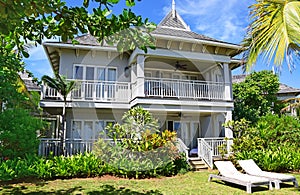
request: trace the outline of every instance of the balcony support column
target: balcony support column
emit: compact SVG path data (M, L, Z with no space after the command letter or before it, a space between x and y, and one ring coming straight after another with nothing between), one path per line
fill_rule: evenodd
M136 85L136 97L145 97L144 83L145 83L144 69L145 57L144 55L138 55L137 57L136 78L137 76Z
M231 81L231 75L230 77L231 73L229 67L230 66L226 63L223 64L224 78L224 83L225 87L224 90L224 97L226 101L230 101L232 100L232 96Z

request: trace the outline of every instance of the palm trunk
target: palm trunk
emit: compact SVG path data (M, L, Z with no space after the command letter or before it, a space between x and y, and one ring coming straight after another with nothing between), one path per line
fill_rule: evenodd
M66 103L67 105L66 100L63 107L62 116L62 126L60 134L60 144L61 142L60 147L61 155L67 156L66 155L66 150L65 143L66 135L65 131L66 125L66 118L65 114L66 108Z

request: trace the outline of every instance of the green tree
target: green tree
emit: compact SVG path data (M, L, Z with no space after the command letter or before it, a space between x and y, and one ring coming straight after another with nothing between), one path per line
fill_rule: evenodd
M261 71L259 72L254 72L246 77L244 82L238 83L233 84L233 89L234 107L233 116L234 120L239 120L243 118L254 123L258 120L258 118L267 114L273 111L274 104L277 102L276 94L279 89L279 78L270 71Z
M67 97L76 86L76 82L67 80L66 77L58 74L56 74L56 78L48 77L50 76L45 75L42 77L42 81L48 86L56 90L63 98L64 103L62 113L62 125L60 133L61 147L61 152L64 152L64 146L66 131L66 119L65 112L67 104Z
M121 0L93 0L100 5L92 9L92 12L88 12L90 4L88 0L82 0L82 6L76 7L67 7L65 2L60 0L32 0L6 1L0 0L0 72L0 103L4 102L8 105L14 105L15 102L21 102L16 99L21 93L16 93L18 86L15 82L17 79L17 73L24 71L24 65L21 61L23 57L29 57L26 48L29 43L40 44L44 38L60 37L63 42L73 39L75 35L80 34L89 33L98 39L100 43L116 44L119 51L130 50L139 47L146 51L148 46L153 48L154 41L149 32L155 28L154 24L148 21L148 19L143 20L141 16L138 16L131 11L130 7L135 5L136 0L126 0L126 4L129 9L124 9L122 13L118 15L113 14L113 6L119 3ZM73 40L74 45L77 42Z
M295 59L299 59L300 43L300 38L299 34L300 30L300 0L256 0L256 3L250 6L251 11L250 12L251 22L248 28L248 31L243 43L246 49L245 56L247 60L247 69L249 70L255 63L260 55L269 62L273 61L275 65L281 66L284 59L286 59L290 70L295 64Z
M0 158L3 157L15 158L16 157L25 157L25 155L36 154L38 149L39 141L37 135L37 130L42 130L43 126L43 122L41 120L30 115L28 111L21 109L8 109L0 113Z
M124 9L122 13L118 15L113 14L112 6L118 4L121 0L94 0L100 5L92 9L92 13L88 13L89 4L89 0L83 0L83 5L80 7L67 7L65 2L60 0L32 0L6 1L0 0L0 36L1 42L5 48L12 49L16 46L23 55L27 58L28 54L24 49L24 43L31 41L36 44L40 44L44 38L61 37L63 42L74 38L74 35L88 33L96 37L101 44L104 40L112 44L116 43L120 51L124 48L129 49L133 49L138 46L146 51L146 46L153 46L153 40L148 32L154 29L156 26L146 20L142 20L141 16L138 16L129 9ZM126 5L130 7L135 5L135 0L126 0ZM127 33L119 33L124 30L127 30ZM115 35L112 39L111 35Z
M21 62L21 58L19 57L13 52L4 48L1 48L0 51L0 97L1 109L0 111L2 111L2 104L4 103L6 108L20 107L23 102L26 101L26 94L23 93L27 91L22 89L20 89L24 86L20 79L20 77L18 73L19 72L23 71L23 63Z

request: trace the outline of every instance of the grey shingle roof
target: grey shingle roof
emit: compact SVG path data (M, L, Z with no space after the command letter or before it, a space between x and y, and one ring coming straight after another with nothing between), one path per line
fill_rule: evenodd
M177 29L163 28L158 26L152 33L153 34L172 36L188 38L203 40L213 41L222 42L217 40L204 35L198 34L194 32L190 31L179 30Z
M212 38L201 34L196 33L190 30L188 26L177 12L175 10L175 16L173 16L172 9L159 24L155 30L150 34L155 35L164 35L178 37L195 39L200 40L212 41L222 43L232 44L232 43L229 43ZM233 45L237 45L235 44L233 44Z
M162 20L158 26L161 27L163 26L168 27L175 28L186 29L186 25L187 26L178 16L180 16L176 13L175 17L172 16L172 11L170 11L168 15L167 14L163 20Z
M32 78L28 76L30 75L26 72L22 72L20 73L19 74L25 85L28 91L40 91L41 89L39 85L35 82L33 82Z
M155 36L156 35L163 35L176 37L187 38L195 39L199 40L214 41L214 42L227 43L227 42L222 41L200 34L196 33L190 30L188 26L183 20L180 15L176 12L175 17L173 17L172 12L171 10L159 24L157 27L151 34ZM80 44L85 45L100 46L100 45L96 38L93 36L89 34L84 34L86 35L79 36L75 38ZM68 41L69 44L72 41ZM107 46L109 45L104 45Z
M294 88L282 83L280 83L279 90L277 94L290 93L300 94L300 89ZM246 76L248 75L233 75L232 78L232 82L235 83L239 83L244 81Z
M86 34L84 35L78 36L74 39L77 40L80 44L84 45L87 45L100 46L100 44L96 38L90 34ZM72 43L70 39L68 42L68 43Z

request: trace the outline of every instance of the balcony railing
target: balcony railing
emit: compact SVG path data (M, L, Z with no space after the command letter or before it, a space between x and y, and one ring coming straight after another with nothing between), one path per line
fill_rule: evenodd
M218 82L203 81L183 80L167 79L161 78L162 79L152 78L145 78L144 87L145 96L148 97L174 98L183 99L192 99L215 100L224 100L225 96L225 84ZM132 89L137 90L135 84L131 88L131 83L125 82L96 81L83 81L77 80L77 86L72 92L68 100L78 100L76 101L84 100L98 102L122 102L127 103L129 102L133 92ZM62 96L53 89L43 85L42 96L43 99L51 99L62 100Z
M219 100L223 100L225 93L225 87L224 83L212 82L199 81L187 80L163 79L149 78L145 78L145 96L150 97L164 97L187 98L198 99Z
M77 80L76 86L74 90L72 92L68 100L84 100L104 102L129 102L129 100L131 96L131 90L130 83L124 82L97 81L85 81ZM59 93L55 90L45 85L44 87L43 85L43 90L42 98L45 99L54 99L61 100L62 98Z

